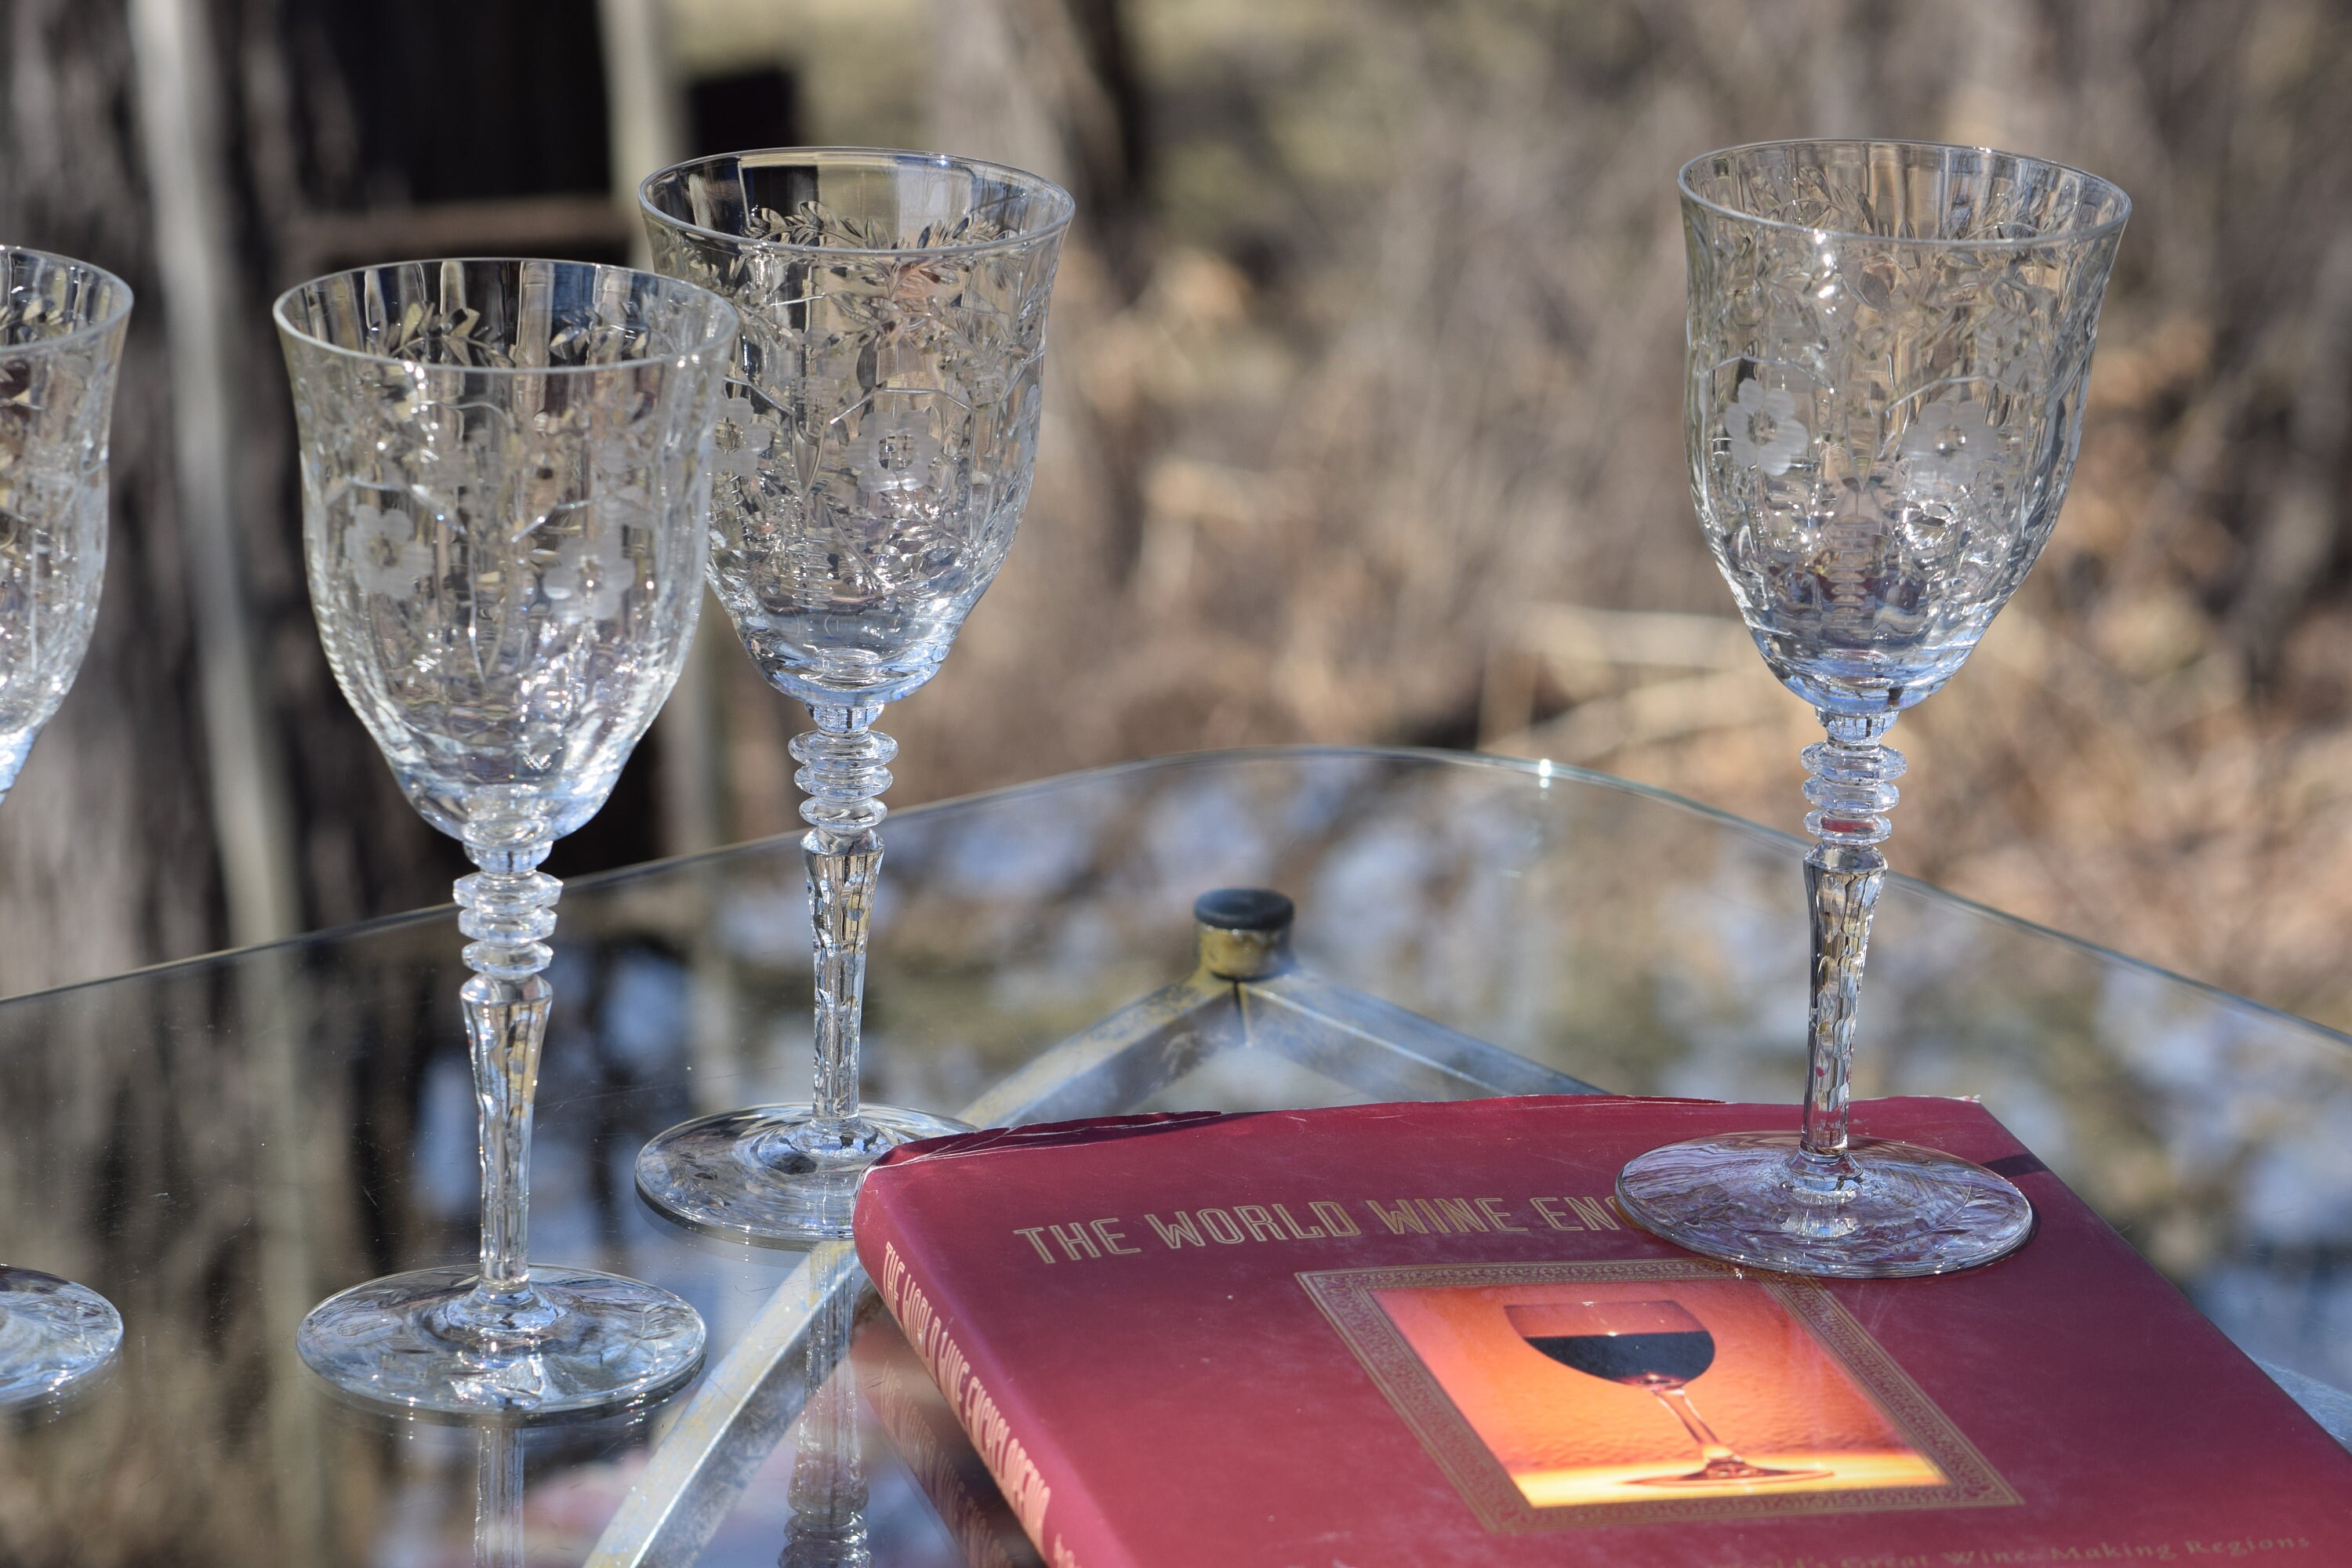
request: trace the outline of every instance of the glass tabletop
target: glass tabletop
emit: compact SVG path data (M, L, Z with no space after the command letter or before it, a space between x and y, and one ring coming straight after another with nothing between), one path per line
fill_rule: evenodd
M0 1424L0 1561L24 1564L776 1563L793 1539L793 1398L746 1398L777 1304L824 1287L839 1258L732 1247L667 1226L635 1197L630 1163L644 1139L688 1115L808 1093L809 938L798 844L783 838L572 882L561 902L531 1194L532 1258L633 1274L685 1294L710 1326L703 1382L632 1418L516 1430L400 1423L339 1405L294 1355L294 1326L321 1296L389 1269L470 1261L475 1247L475 1111L457 999L462 940L446 908L0 1003L0 1258L92 1284L121 1309L126 1347L110 1378L69 1405ZM874 928L865 1065L874 1097L956 1115L1066 1037L1192 970L1192 900L1217 887L1272 887L1297 900L1296 949L1307 971L1606 1089L1793 1102L1802 1079L1807 941L1797 842L1621 781L1543 764L1436 752L1286 750L1203 754L1107 769L893 815ZM2312 1400L2352 1373L2352 1040L1898 879L1883 896L1864 994L1855 1092L1978 1095L2234 1339ZM941 1489L955 1468L877 1397L877 1373L860 1385L867 1548L877 1563L1033 1561L978 1487ZM1139 1109L1255 1109L1344 1103L1368 1095L1277 1055L1236 1050L1151 1091ZM859 1354L887 1369L887 1326L868 1324ZM698 1489L691 1510L667 1499L687 1474Z

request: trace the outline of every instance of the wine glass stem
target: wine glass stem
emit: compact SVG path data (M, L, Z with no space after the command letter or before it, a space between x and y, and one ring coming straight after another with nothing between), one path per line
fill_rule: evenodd
M887 813L879 798L892 782L887 764L897 752L896 742L870 727L879 706L810 706L818 729L796 736L790 747L802 764L794 779L806 795L799 810L811 827L803 839L813 918L815 985L813 1121L818 1131L836 1131L859 1112L859 1047L868 925L884 846L877 829Z
M527 1290L528 1208L532 1107L552 987L541 973L552 956L545 939L553 931L561 882L534 869L551 847L540 842L515 849L468 845L468 853L481 869L456 883L461 930L473 940L463 953L474 973L461 989L471 1047L478 1112L482 1179L479 1274L474 1300L521 1297Z
M1895 717L1890 712L1858 717L1823 711L1820 715L1830 738L1802 752L1810 773L1804 793L1813 806L1805 822L1818 840L1805 860L1812 953L1808 1084L1801 1138L1802 1153L1832 1178L1845 1174L1853 1045L1859 994L1876 898L1883 883L1886 861L1877 847L1892 831L1885 814L1900 797L1894 782L1906 769L1902 754L1880 742Z
M1700 1447L1704 1460L1708 1463L1738 1462L1739 1457L1717 1436L1696 1411L1684 1386L1677 1384L1667 1387L1653 1387L1652 1391L1666 1407L1678 1417L1696 1444Z

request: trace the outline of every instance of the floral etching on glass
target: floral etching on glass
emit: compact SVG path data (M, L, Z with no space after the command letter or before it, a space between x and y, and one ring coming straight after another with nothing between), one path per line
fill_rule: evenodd
M25 353L87 325L86 289L37 253L0 250L0 794L12 784L26 748L63 700L89 642L106 557L108 436L121 328L73 344Z
M1812 701L1867 670L1883 704L1905 708L1947 680L2037 555L2053 522L2077 439L2090 333L2080 279L2098 270L2059 247L1874 245L1852 234L1738 225L1700 208L1688 220L1693 275L1713 280L1696 298L1690 337L1694 471L1712 545L1779 675ZM1819 220L1853 228L1863 221L1822 194ZM1801 640L1817 646L1811 673L1795 652Z
M658 705L667 681L647 684L616 706L608 666L614 658L667 659L692 629L699 552L656 523L708 494L716 457L701 434L709 412L661 362L642 359L648 328L594 300L551 304L524 287L512 300L413 300L398 309L358 286L337 323L370 358L295 347L313 595L323 605L331 660L412 797L436 825L458 832L491 777L536 832L568 833L610 786L627 742Z
M879 665L898 686L926 678L1002 563L1026 493L1042 405L1043 328L1055 266L1052 247L1026 244L968 256L920 254L919 245L982 244L1003 230L976 213L908 240L808 202L785 214L763 208L750 220L784 243L847 248L791 252L707 241L697 234L656 227L656 259L665 271L706 284L738 304L745 321L742 363L722 410L714 459L721 473L713 523L713 585L748 644L818 679L857 683ZM830 634L855 626L856 647L842 650Z

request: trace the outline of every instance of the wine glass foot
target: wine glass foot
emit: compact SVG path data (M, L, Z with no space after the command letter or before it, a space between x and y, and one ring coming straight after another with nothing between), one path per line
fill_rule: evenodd
M1641 1227L1695 1252L1760 1268L1828 1278L1903 1278L1945 1273L1990 1263L2021 1247L2033 1231L2032 1207L2013 1184L1982 1166L1940 1151L1889 1141L1856 1140L1835 1167L1802 1156L1797 1133L1729 1133L1657 1148L1627 1163L1616 1183L1619 1205Z
M298 1329L297 1348L310 1368L348 1397L364 1405L404 1413L528 1422L601 1414L659 1397L690 1379L701 1363L706 1331L698 1313L687 1302L659 1288L599 1271L532 1265L526 1309L513 1315L511 1332L484 1331L462 1321L477 1275L464 1268L431 1268L385 1277L347 1289L314 1308Z
M1737 1458L1709 1462L1696 1471L1676 1475L1639 1479L1627 1484L1657 1487L1693 1487L1731 1484L1748 1485L1781 1484L1828 1478L1832 1472L1817 1468L1783 1469L1754 1465Z
M89 1289L46 1273L24 1268L0 1268L0 1408L17 1406L64 1394L110 1365L120 1349L123 1330L121 1316L110 1302Z
M866 1169L891 1149L912 1141L972 1131L966 1123L902 1108L867 1106L846 1121L819 1122L810 1103L790 1103L724 1112L684 1122L655 1137L640 1152L635 1167L639 1193L658 1213L694 1231L754 1245L793 1247L849 1237L857 1187Z

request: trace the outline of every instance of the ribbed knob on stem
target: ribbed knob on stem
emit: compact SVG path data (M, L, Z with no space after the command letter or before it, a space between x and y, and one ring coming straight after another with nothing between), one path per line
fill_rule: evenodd
M453 892L461 910L459 930L473 940L463 952L466 963L478 973L503 979L522 979L545 968L552 954L546 942L557 924L554 908L561 895L561 880L531 869L551 847L541 844L524 868L513 870L480 870L457 880Z
M796 736L790 743L791 753L803 764L793 778L806 796L799 809L805 821L834 842L818 847L831 848L877 827L887 812L878 798L894 781L887 766L898 749L895 740L868 727L880 711L879 708L822 708L810 710L820 728Z
M1878 741L1895 721L1893 713L1860 718L1825 713L1822 716L1830 739L1804 749L1801 756L1811 774L1804 786L1805 796L1814 808L1805 818L1806 828L1826 843L1853 847L1878 845L1890 836L1891 826L1886 815L1900 800L1895 782L1908 766L1902 753Z

